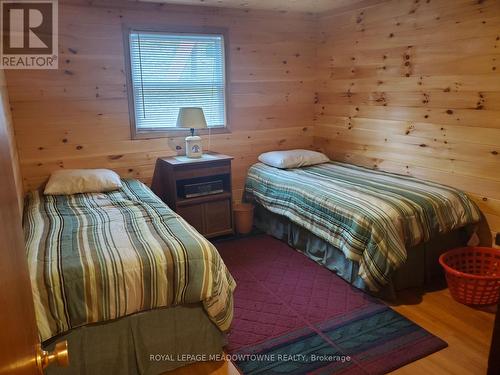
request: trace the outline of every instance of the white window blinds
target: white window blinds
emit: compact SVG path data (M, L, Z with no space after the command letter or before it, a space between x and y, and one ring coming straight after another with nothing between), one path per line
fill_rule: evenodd
M167 130L175 127L180 107L202 107L209 127L226 127L225 90L225 66L224 39L223 35L208 34L204 35L160 33L152 32L132 31L129 35L132 89L134 97L135 121L137 131Z

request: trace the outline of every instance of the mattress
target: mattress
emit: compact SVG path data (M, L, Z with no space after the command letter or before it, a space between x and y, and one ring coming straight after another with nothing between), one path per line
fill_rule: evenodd
M39 191L31 192L26 199L23 223L29 269L34 299L37 324L42 341L77 327L92 323L108 321L142 311L165 307L201 302L209 318L222 331L228 330L232 320L233 308L232 294L235 287L235 283L214 246L178 215L170 209L143 184L136 180L123 180L123 188L114 192L81 194L66 196L45 196Z
M304 228L341 251L348 259L359 263L359 275L371 291L377 291L390 281L392 273L407 260L406 248L414 247L437 236L480 221L480 211L471 199L462 191L443 185L410 177L378 171L338 162L331 162L313 166L287 170L274 168L261 163L254 164L248 171L245 189L245 200L254 201L273 213L284 216L294 223Z

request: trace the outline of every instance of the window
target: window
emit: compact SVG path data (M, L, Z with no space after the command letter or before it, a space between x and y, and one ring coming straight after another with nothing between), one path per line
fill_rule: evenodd
M179 130L176 125L180 107L202 107L209 128L226 128L226 112L225 41L224 34L174 33L128 30L128 43L130 58L129 90L132 122L132 132L136 137L172 135L168 132Z

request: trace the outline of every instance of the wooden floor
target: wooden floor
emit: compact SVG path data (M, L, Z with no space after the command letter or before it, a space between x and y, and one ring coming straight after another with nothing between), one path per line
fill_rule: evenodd
M402 375L409 374L452 374L456 375L463 374L479 375L486 374L488 357L495 316L493 312L481 311L461 304L453 300L447 289L424 294L421 301L412 301L414 293L405 293L398 306L392 306L395 310L447 342L449 347L445 349L396 370L392 374Z
M419 298L415 297L416 293L410 291L401 296L397 305L391 306L397 311L447 342L450 347L394 371L392 374L402 375L411 374L448 374L459 375L464 374L478 375L486 373L488 353L495 315L491 312L477 310L460 304L453 300L448 290L444 290L429 292ZM171 375L234 375L239 374L235 367L231 363L219 362L193 364L166 374Z

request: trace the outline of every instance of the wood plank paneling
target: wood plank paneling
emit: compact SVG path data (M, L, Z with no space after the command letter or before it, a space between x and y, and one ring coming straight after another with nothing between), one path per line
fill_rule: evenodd
M314 70L316 30L314 16L305 14L284 14L276 12L170 6L154 4L114 1L94 1L60 0L60 69L51 71L8 71L7 78L25 191L42 186L52 171L61 168L85 168L102 167L114 169L125 177L135 177L150 183L156 158L184 152L184 137L144 140L131 140L130 134L122 30L122 24L185 25L225 27L229 29L231 67L230 72L231 107L229 108L231 133L203 137L205 148L234 156L233 184L236 198L240 197L247 168L255 161L259 153L270 150L298 147L312 147L313 133L311 129L314 109Z
M125 23L202 25L229 28L230 42L231 133L204 137L205 148L235 156L233 178L236 198L240 197L247 169L262 151L300 147L323 148L330 157L380 169L407 174L455 186L469 192L484 210L491 232L500 232L500 74L500 2L492 0L361 1L340 6L333 11L316 15L301 13L184 6L110 0L63 0L60 12L60 69L56 71L8 71L7 79L25 191L41 186L53 170L60 168L105 167L114 169L123 176L135 177L150 182L156 157L183 153L183 138L131 140L123 54L122 27Z
M475 1L461 0L391 1L368 7L320 16L320 40L318 50L318 76L315 111L315 146L321 148L332 158L373 168L411 175L457 187L468 192L483 210L489 226L487 233L500 231L500 2L495 0Z
M254 9L263 9L280 11L285 12L289 11L316 12L321 12L347 9L351 9L357 7L361 4L372 4L384 0L271 0L246 0L244 1L238 0L155 0L136 0L140 2L150 2L176 4L222 7L245 9L247 10Z
M0 70L0 94L1 98L0 119L5 125L7 132L8 140L10 151L14 176L14 180L17 192L19 210L22 215L23 209L24 196L23 191L23 186L17 148L10 107L8 90L6 84L4 70Z

